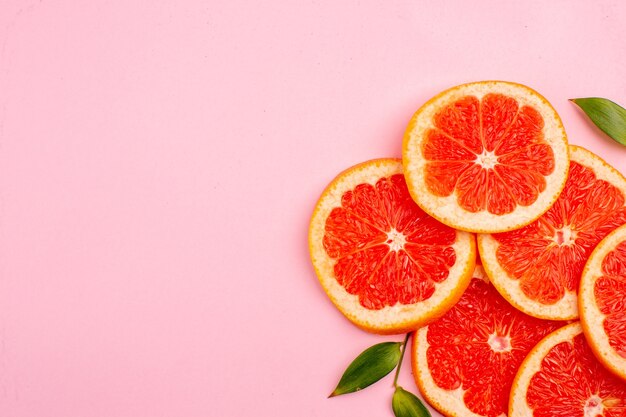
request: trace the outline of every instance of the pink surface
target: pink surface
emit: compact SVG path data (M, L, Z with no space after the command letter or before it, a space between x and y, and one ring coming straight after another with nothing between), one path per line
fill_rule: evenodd
M6 0L0 4L0 415L13 417L218 416L390 416L391 378L355 395L326 399L348 362L364 348L379 341L403 338L371 336L351 326L332 306L319 287L308 258L306 238L309 215L321 190L339 171L370 158L400 155L402 131L415 109L432 95L452 85L480 79L502 79L525 83L543 93L560 112L572 143L587 146L626 173L626 150L597 133L567 98L603 95L626 105L626 2L616 1L463 2L389 1L263 2L235 1L60 1ZM402 371L401 385L416 392L408 364Z

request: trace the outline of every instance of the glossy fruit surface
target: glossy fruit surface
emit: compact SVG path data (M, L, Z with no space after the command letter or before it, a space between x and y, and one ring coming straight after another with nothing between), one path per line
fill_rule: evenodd
M489 277L501 294L515 306L528 314L543 318L561 320L578 318L578 305L577 292L583 268L595 246L609 233L626 222L626 179L596 155L583 148L570 146L571 163L568 179L565 188L553 206L536 221L520 229L503 233L479 236L478 241L481 258Z
M435 408L449 416L483 416L496 417L507 413L510 391L514 377L523 359L539 340L563 324L559 322L541 320L527 315L512 307L490 284L481 267L477 266L471 283L457 304L442 317L417 331L413 347L413 372L422 393Z
M557 330L542 340L529 354L522 364L513 384L508 417L592 417L626 417L626 384L608 371L597 361L583 335L580 323L576 322Z
M366 330L382 333L398 333L412 329L443 313L455 303L469 283L474 264L476 249L473 235L452 229L429 216L414 203L408 192L399 159L381 159L360 164L339 175L322 194L312 217L309 235L309 248L316 272L324 289L336 306L353 322Z
M607 368L626 381L626 224L616 230L600 242L587 262L581 279L579 295L580 317L585 335L592 349L598 358Z
M546 211L559 195L565 182L568 166L567 139L559 117L550 104L534 90L518 84L496 81L488 81L461 85L445 91L429 101L413 116L405 134L403 157L409 190L417 203L427 212L444 223L456 228L476 232L500 232L517 228L529 223Z

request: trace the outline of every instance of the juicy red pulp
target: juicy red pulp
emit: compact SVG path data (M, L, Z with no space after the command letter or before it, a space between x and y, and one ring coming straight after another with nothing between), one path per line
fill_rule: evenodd
M576 162L571 161L569 176L563 191L555 203L544 215L529 225L517 230L492 235L500 244L496 253L498 262L511 278L520 280L520 287L526 296L543 304L553 304L562 299L566 291L577 291L584 265L595 246L610 232L626 222L626 199L618 188L606 181L597 179L592 170Z
M446 390L462 389L464 402L468 409L477 414L490 417L496 417L507 413L509 394L513 379L522 361L535 344L546 335L560 326L558 322L545 321L528 316L515 309L503 299L490 283L475 278L457 304L443 317L428 326L427 338L429 346L427 352L428 367L437 386Z
M626 358L626 241L622 242L612 251L605 257L602 263L602 271L604 275L597 279L595 283L594 290L595 299L599 309L605 316L603 324L604 329L609 339L609 344L621 357Z
M500 215L512 212L516 206L530 206L546 188L545 177L554 171L554 156L551 146L545 142L543 135L544 118L531 106L519 106L515 99L501 94L487 94L481 100L473 96L466 96L447 106L434 116L434 128L427 131L422 150L423 157L428 161L425 166L425 181L428 188L435 195L445 197L456 191L457 201L462 208L470 212L488 211L493 214Z
M594 408L601 404L603 408L602 417L626 417L626 383L619 380L602 367L593 354L582 334L575 336L572 343L562 342L553 347L543 359L540 370L532 377L528 387L526 399L534 417L587 417L594 414L585 413L585 408Z
M456 260L456 255L451 245L456 241L456 231L436 221L421 210L410 197L403 175L399 174L377 180L376 185L362 184L343 194L340 207L334 208L326 220L323 244L328 255L335 260L334 271L337 281L351 294L358 295L359 302L363 307L374 310L397 304L412 304L430 298L435 290L435 283L444 281L448 276L449 270Z

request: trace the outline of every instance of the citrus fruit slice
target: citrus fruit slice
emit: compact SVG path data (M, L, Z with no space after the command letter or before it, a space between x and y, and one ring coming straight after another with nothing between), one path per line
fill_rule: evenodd
M591 255L582 273L579 292L579 303L581 323L586 337L590 346L602 364L626 381L626 224L614 231L601 241Z
M570 417L574 416L587 417L626 417L626 384L609 372L597 361L583 335L580 323L576 322L561 328L546 337L534 347L521 365L513 383L508 417Z
M442 222L458 229L474 232L489 233L512 230L532 222L549 208L557 198L566 181L568 166L567 138L559 116L547 100L533 90L523 85L498 81L487 81L461 85L445 91L434 97L419 109L410 121L404 137L403 158L407 183L412 197L422 209Z
M541 320L527 315L514 308L502 298L489 282L481 267L477 266L471 283L457 304L442 317L419 329L416 333L413 345L413 371L418 387L427 401L445 415L457 417L471 417L480 416L497 417L507 414L510 391L514 377L521 362L539 340L562 325L562 322Z
M478 235L478 243L482 262L491 281L501 294L516 307L530 315L541 318L560 320L574 319L578 317L577 293L583 268L594 247L610 232L626 222L626 179L596 155L583 148L570 146L571 161L569 175L565 188L553 206L536 221L518 230L503 233Z
M469 283L474 266L476 254L474 235L456 230L442 224L426 214L414 203L408 192L399 159L380 159L363 163L349 169L333 180L320 197L311 220L309 232L309 248L314 268L323 288L331 300L346 317L359 327L372 332L384 334L400 333L412 330L429 320L444 313L458 300Z

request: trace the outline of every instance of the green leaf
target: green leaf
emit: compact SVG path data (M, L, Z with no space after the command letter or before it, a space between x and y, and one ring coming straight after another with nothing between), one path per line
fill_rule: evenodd
M397 342L384 342L370 347L364 351L349 365L335 389L329 397L355 392L367 387L376 382L391 372L396 366L401 356L401 352L400 348L403 343Z
M392 399L392 407L395 417L431 417L430 413L417 396L405 390L401 387L397 386Z
M581 108L596 126L610 137L622 145L626 145L626 109L615 103L607 99L601 98L579 98L570 100Z

